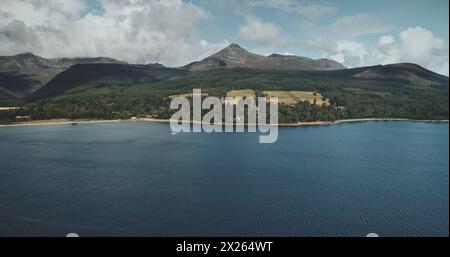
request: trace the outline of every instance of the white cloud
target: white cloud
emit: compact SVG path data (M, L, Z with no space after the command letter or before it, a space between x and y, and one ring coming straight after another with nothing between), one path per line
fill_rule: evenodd
M329 34L333 36L348 39L358 37L363 35L386 32L390 30L391 26L386 25L379 20L375 17L371 15L365 14L356 14L358 15L340 17L339 19L326 28Z
M329 14L335 13L337 9L335 6L330 3L324 2L314 1L316 2L310 1L286 0L252 0L247 3L253 7L264 7L282 10L285 12L299 14L299 15L312 18Z
M274 24L269 22L266 22L258 18L253 17L249 18L247 24L240 27L238 34L239 38L243 40L252 41L263 45L270 46L279 46L286 45L287 42L282 35L282 31L281 28Z
M382 36L378 41L379 46L387 45L392 44L395 40L392 36L388 35L384 36Z
M325 55L340 62L350 67L361 66L407 62L416 63L426 68L444 75L449 75L449 47L445 45L443 40L434 36L433 32L421 27L408 28L400 32L397 41L392 35L386 35L379 38L377 47L369 47L355 41L340 41Z
M429 59L433 58L435 54L439 54L440 51L443 47L443 40L435 37L432 32L423 28L419 27L409 28L401 32L399 36L401 43L401 47L405 55L409 57L413 61L420 61Z
M296 54L291 52L279 52L281 53L276 53L278 54L286 56L296 56Z
M313 23L303 22L302 28L306 39L298 41L299 45L308 50L320 51L324 53L324 57L330 58L342 63L348 67L354 67L405 62L409 62L418 64L426 68L444 75L448 75L449 46L444 44L444 40L434 36L432 32L424 28L420 27L407 28L399 33L397 37L387 34L380 36L375 45L361 42L361 37L368 35L375 35L392 31L393 27L385 24L374 17L366 14L359 14L357 15L341 17L331 24L325 25L318 25Z
M307 21L303 21L300 28L304 36L300 39L296 41L297 45L306 50L313 51L319 51L330 54L336 52L339 42L356 42L359 37L374 34L385 33L393 29L391 26L385 24L377 19L373 16L365 14L356 14L358 15L344 16L329 24L319 24Z
M338 41L336 44L336 48L334 53L328 56L330 58L346 65L349 67L353 67L360 66L360 60L364 59L368 52L362 44L357 42L347 41Z
M47 57L104 56L112 57L134 63L158 62L171 66L179 66L206 56L224 47L229 42L210 43L198 37L197 32L197 23L209 19L210 15L196 5L179 0L146 1L142 0L100 0L103 11L91 13L83 0L2 0L0 15L0 55L8 55L23 52L30 52Z

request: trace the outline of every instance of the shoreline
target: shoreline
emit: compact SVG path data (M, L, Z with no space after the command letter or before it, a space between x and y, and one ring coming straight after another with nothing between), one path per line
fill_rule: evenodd
M150 123L170 123L170 120L166 119L140 118L142 119L115 120L91 120L83 119L77 120L61 119L41 120L18 122L14 122L7 124L0 124L0 128L3 127L10 127L33 126L56 125L67 125L90 124L113 123L149 122ZM376 121L405 121L414 122L437 123L448 123L450 120L420 120L401 118L360 118L358 119L346 119L334 121L301 122L297 123L285 124L286 123L276 124L280 127L293 127L316 126L324 126L337 125L351 123L356 123ZM194 124L193 122L190 123Z

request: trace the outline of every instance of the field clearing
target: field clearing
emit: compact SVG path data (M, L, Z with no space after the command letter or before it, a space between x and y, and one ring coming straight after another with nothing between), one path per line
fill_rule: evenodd
M227 93L227 97L251 97L256 98L256 96L255 91L250 89L245 89L247 90L232 90Z
M289 105L293 105L301 101L303 102L307 101L311 104L315 104L314 103L318 106L324 106L322 105L329 106L330 104L329 99L324 98L320 93L311 91L263 91L263 94L268 97L278 97L279 102L280 104Z
M329 99L323 97L320 93L316 92L308 91L290 91L290 92L293 96L301 101L308 101L312 104L314 103L314 99L316 101L316 105L321 106L325 105L328 106L330 105Z
M5 111L14 110L21 109L18 107L0 107L0 111Z
M193 93L186 93L184 94L172 95L167 98L172 99L178 97L182 97L191 98L193 97ZM207 93L201 93L201 96L203 97L207 97L210 95Z
M295 99L289 91L263 91L263 94L267 97L278 97L278 100L279 104L289 105L293 105L297 103L298 101L299 100Z

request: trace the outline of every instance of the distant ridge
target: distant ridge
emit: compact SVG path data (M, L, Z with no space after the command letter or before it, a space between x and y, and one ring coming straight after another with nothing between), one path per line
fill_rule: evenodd
M129 87L141 84L148 84L166 79L185 76L191 73L181 69L167 68L160 64L138 65L115 63L92 63L90 64L77 64L60 73L51 80L44 86L31 94L31 98L43 98L60 95L79 86L84 86L83 90L90 88L104 88L112 86Z
M241 47L237 44L233 43L222 50L200 61L192 63L183 67L185 69L192 71L203 71L212 69L227 68L246 68L263 69L286 70L301 70L312 71L316 70L320 71L327 70L335 70L346 69L346 67L335 61L327 59L320 59L316 60L304 57L275 54L269 56L265 56L252 53Z
M437 81L439 82L447 80L448 82L448 77L439 74L426 69L416 64L412 63L400 63L396 64L380 65L365 68L365 70L360 72L353 75L353 77L358 78L368 79L389 80L408 80Z
M22 97L35 91L44 86L44 85L58 74L67 69L71 66L77 64L108 63L126 63L112 58L103 57L89 58L62 58L48 59L29 53L24 53L11 56L0 56L0 88L3 88L3 91L8 91L12 95L16 97Z

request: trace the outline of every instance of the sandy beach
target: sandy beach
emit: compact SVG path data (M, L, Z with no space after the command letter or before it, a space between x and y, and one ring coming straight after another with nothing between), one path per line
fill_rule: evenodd
M126 121L128 120L80 120L60 119L52 119L48 120L38 120L19 122L13 122L5 124L0 124L0 127L5 127L24 126L31 126L52 125L66 125L87 124L108 123L128 122Z
M38 120L19 122L15 122L0 124L0 127L28 126L55 125L68 125L87 124L110 123L142 122L170 123L171 120L165 119L141 118L139 119L117 120L89 120L83 119L79 120L61 119L42 120ZM403 118L363 118L359 119L348 119L333 121L300 122L299 123L285 124L281 123L276 125L283 127L311 126L323 126L336 125L350 123L354 123L376 121L404 121L419 122L442 123L448 123L448 120L415 120Z
M20 109L20 107L0 107L0 111L4 111L15 110Z

